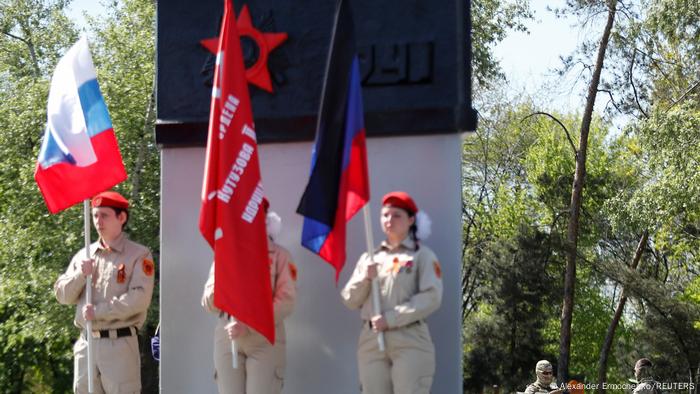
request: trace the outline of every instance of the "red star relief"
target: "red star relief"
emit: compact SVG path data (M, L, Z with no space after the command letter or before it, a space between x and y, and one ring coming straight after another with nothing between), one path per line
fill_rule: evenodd
M252 39L259 48L259 56L255 63L251 67L246 69L246 78L248 82L270 93L273 92L272 84L267 64L269 53L284 42L288 37L287 33L264 33L258 30L253 26L252 21L247 5L244 5L237 19L236 24L240 36ZM218 48L218 37L201 40L199 43L212 53L216 55Z

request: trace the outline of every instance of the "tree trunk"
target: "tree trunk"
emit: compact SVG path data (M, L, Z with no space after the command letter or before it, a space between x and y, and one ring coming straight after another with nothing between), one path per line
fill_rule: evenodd
M576 157L576 162L570 206L570 217L567 232L567 260L564 285L564 297L561 316L560 349L557 376L561 382L569 382L569 369L571 338L571 330L574 302L576 271L577 241L582 193L586 171L587 144L595 101L597 94L606 51L613 24L616 11L617 0L609 0L607 22L601 39L594 70L589 87L581 125L579 147Z
M627 296L623 286L623 289L612 320L608 328L604 343L601 349L599 360L598 369L597 393L604 394L603 384L607 379L607 369L608 357L612 347L613 340L627 300ZM645 230L640 239L633 258L631 266L632 270L636 270L647 242L648 236L648 230Z

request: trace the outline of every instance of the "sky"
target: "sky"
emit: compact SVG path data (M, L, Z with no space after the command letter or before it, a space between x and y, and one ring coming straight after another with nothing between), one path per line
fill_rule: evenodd
M560 19L555 16L553 11L547 10L547 5L551 8L564 8L565 0L531 0L531 6L534 11L534 20L526 23L530 33L514 32L510 33L505 40L494 48L494 54L500 61L513 93L527 92L546 102L550 110L580 110L584 101L588 80L580 80L577 75L556 76L555 69L562 65L560 56L569 56L586 37L598 38L602 32L603 25L583 26L575 19ZM602 109L599 104L597 109Z
M83 26L85 25L85 20L83 16L84 13L87 13L91 16L99 16L100 14L105 12L105 8L103 5L103 0L73 0L71 4L68 9L68 16L78 24L78 25Z
M546 78L552 76L554 67L560 66L559 55L570 52L575 46L577 37L565 21L558 20L546 7L549 2L535 0L532 5L534 12L534 20L527 23L529 32L511 32L504 41L495 47L494 54L500 60L502 68L511 84L515 84L515 88L519 90L523 88L530 92L537 91Z

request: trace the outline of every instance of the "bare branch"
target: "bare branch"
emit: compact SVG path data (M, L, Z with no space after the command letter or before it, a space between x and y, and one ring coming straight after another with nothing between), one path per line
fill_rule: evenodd
M685 91L681 97L674 101L671 105L666 111L666 112L670 111L673 107L679 103L691 92L699 86L700 86L700 81L697 81L696 83L692 85L689 89Z
M29 51L32 62L34 77L38 77L40 73L39 68L39 64L37 59L35 47L31 41L19 36L13 34L8 31L3 31L2 33L7 36L14 39L20 41L26 45Z
M14 35L9 32L5 31L1 32L5 35L6 35L11 38L21 41L26 44L27 44L27 42L24 38Z
M634 83L633 74L633 70L635 62L637 50L635 47L632 57L628 73L629 75L629 82L633 90L635 101L639 110L640 110L646 119L650 118L649 117L642 107L639 101L638 94L636 87Z
M538 115L543 115L549 117L561 126L565 133L568 141L575 156L579 153L575 146L573 141L568 130L564 124L554 116L545 112L539 111L531 114L522 119L521 122L523 122L529 118Z
M622 114L623 113L618 106L614 99L611 91L607 89L598 89L598 93L599 92L607 93L609 95L610 99L610 101L617 111Z

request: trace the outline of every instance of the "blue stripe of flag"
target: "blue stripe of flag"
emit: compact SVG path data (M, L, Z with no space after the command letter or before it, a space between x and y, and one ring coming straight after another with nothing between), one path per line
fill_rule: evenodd
M97 79L91 79L82 84L78 89L78 94L85 121L88 136L92 138L104 131L112 129L112 123L98 84ZM63 152L57 143L52 133L51 134L47 128L43 141L38 160L42 167L47 168L55 164L64 163L75 164L75 161L69 152Z
M78 93L86 124L88 136L92 137L104 131L112 128L112 123L98 84L97 79L92 79L82 84L78 89Z

